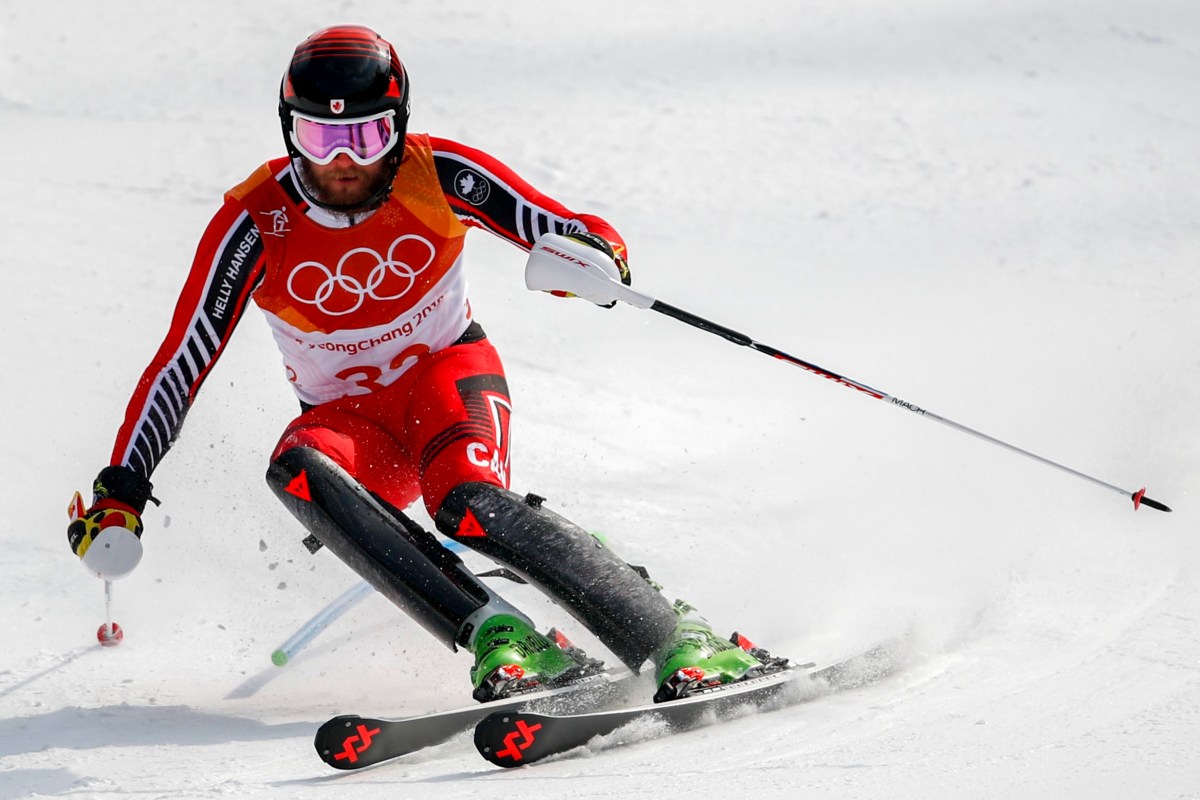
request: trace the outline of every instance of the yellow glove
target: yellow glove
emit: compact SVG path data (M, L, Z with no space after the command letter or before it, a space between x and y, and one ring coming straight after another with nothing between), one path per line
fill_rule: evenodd
M72 550L88 572L107 581L128 575L139 564L142 554L141 536L143 527L140 515L148 500L159 502L150 495L152 487L149 481L123 465L103 469L93 485L94 494L93 505L85 510L80 492L76 492L68 509L70 521L67 531L68 540Z

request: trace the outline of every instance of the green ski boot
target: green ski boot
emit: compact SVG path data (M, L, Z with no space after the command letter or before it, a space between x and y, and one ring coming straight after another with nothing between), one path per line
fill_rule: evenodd
M474 687L473 698L480 702L488 702L540 688L561 686L600 671L604 663L588 656L554 629L547 635L538 633L531 622L522 616L510 614L499 614L488 619L480 628L471 645L477 661L470 671Z
M785 668L787 664L787 658L776 658L736 633L730 640L723 639L715 634L708 622L698 615L689 604L676 600L675 607L679 620L672 634L660 649L655 658L658 689L653 699L657 703L681 698L713 686L730 683Z

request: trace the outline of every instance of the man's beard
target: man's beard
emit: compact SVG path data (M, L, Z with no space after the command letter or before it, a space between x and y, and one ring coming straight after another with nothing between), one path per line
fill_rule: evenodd
M358 186L357 190L346 194L332 191L320 185L312 171L309 162L304 158L295 159L299 163L298 175L306 193L318 201L320 206L334 212L346 214L351 216L368 212L377 207L383 197L384 191L393 180L395 175L395 168L388 164L368 181Z

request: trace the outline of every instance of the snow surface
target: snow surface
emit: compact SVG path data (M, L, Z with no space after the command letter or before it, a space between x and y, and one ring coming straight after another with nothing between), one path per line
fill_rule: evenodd
M0 10L0 147L4 154L4 374L0 461L8 519L0 586L5 634L0 659L0 797L106 798L693 797L818 798L1200 798L1200 548L1198 534L1200 314L1200 5L1186 0L864 0L551 3L283 2L6 2ZM154 477L163 505L146 513L145 562L116 586L114 615L128 633L121 648L99 649L93 634L104 618L102 585L74 565L64 538L66 501L104 465L128 394L163 333L195 243L224 190L281 150L275 113L277 81L295 43L317 27L349 21L371 24L396 43L414 78L413 125L493 152L566 204L606 215L630 241L636 285L660 299L1132 491L1144 484L1176 512L1137 511L1122 497L652 313L624 307L608 311L523 290L521 253L479 232L468 243L475 311L505 356L517 404L514 489L539 493L726 626L800 660L821 660L910 628L913 651L898 674L870 688L696 732L506 772L482 762L465 739L361 775L333 773L311 751L315 726L338 711L398 715L464 703L467 657L446 652L380 597L367 599L283 670L269 664L271 650L357 578L326 552L312 558L262 480L270 445L296 410L265 325L251 313L206 386L179 443ZM509 590L546 625L570 623L533 591Z

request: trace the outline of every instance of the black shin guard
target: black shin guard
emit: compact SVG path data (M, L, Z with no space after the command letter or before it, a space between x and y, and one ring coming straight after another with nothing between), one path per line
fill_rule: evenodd
M458 556L446 549L428 532L389 505L380 502L326 455L305 446L285 451L271 463L267 473L268 484L283 503L322 544L449 648L466 643L464 623L492 599L490 593L464 566Z
M637 670L675 628L676 617L671 605L646 579L579 526L541 506L541 499L531 495L524 500L514 493L488 484L475 482L461 485L452 490L434 518L440 531L502 563L538 587L563 606L631 669Z

